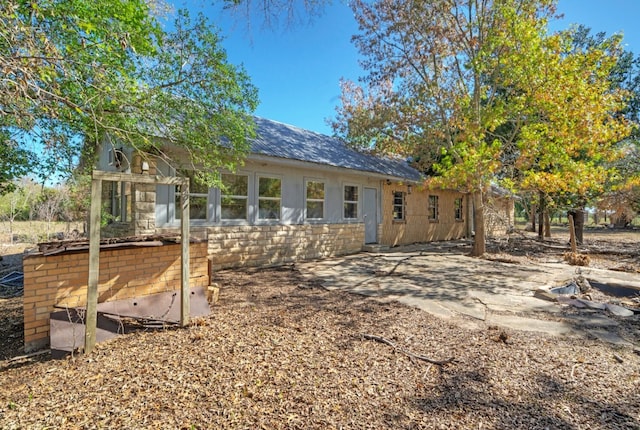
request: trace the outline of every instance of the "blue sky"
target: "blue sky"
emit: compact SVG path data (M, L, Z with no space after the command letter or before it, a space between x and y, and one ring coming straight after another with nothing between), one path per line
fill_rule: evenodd
M262 29L259 20L254 20L249 31L246 23L237 21L227 13L209 9L208 16L221 30L221 34L225 37L223 44L232 63L243 64L254 84L259 89L260 103L256 115L326 134L332 134L325 120L334 116L340 95L339 82L341 77L355 80L363 73L358 64L359 55L349 39L358 31L351 9L343 2L337 1L326 9L323 15L306 24L299 24L292 28ZM596 32L603 31L609 34L623 32L626 49L640 55L640 28L638 21L640 14L640 0L559 0L558 12L564 14L564 18L552 24L552 30L563 29L574 23L584 24Z

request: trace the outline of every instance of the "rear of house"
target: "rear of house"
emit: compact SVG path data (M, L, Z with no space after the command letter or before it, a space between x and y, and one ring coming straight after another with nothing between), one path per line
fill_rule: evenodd
M225 191L218 188L208 188L191 181L190 196L190 218L192 235L207 239L212 269L283 264L303 259L319 258L357 252L367 243L391 246L417 242L457 239L468 235L468 200L466 195L450 190L426 190L421 187L424 177L404 160L378 157L356 151L346 146L342 140L265 119L256 118L256 136L246 163L238 171L222 173ZM179 194L174 187L158 185L140 192L131 184L105 183L105 205L114 220L107 230L134 235L172 232L179 228L179 213L176 204ZM103 170L193 177L193 172L175 170L160 162L151 162L143 169L144 161L126 148L105 147L102 151L98 168Z
M368 244L390 246L429 241L456 239L469 235L469 206L467 196L454 191L422 189L423 177L404 160L381 158L351 150L341 140L264 119L256 119L257 136L244 166L237 171L222 173L224 189L203 187L190 180L190 286L203 287L210 284L211 270L251 266L269 266L359 252ZM147 159L125 147L105 146L101 151L98 170L129 173L133 181L122 182L102 181L103 209L110 225L100 230L103 235L126 237L122 247L114 248L112 242L100 254L99 304L179 291L180 286L180 245L152 238L180 234L179 194L175 186L156 185L154 181L134 181L143 175L194 177L193 172L175 170L159 161ZM69 249L35 253L25 257L25 351L33 350L49 344L50 314L58 308L80 310L85 306L88 277L88 246L73 246Z

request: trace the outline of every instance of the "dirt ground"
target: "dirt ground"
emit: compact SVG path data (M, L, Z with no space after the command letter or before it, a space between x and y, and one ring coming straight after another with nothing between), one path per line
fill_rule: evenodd
M488 326L473 331L398 303L383 303L347 293L327 291L312 281L305 280L293 266L282 268L218 272L214 281L221 285L220 302L212 307L213 313L184 329L137 333L99 344L94 354L53 361L46 354L20 360L22 340L22 297L9 297L11 291L0 291L0 347L0 428L155 428L420 429L484 428L581 429L640 429L640 356L637 350L613 346L594 339L561 338ZM590 266L636 273L640 272L640 231L601 230L586 232L582 251L589 254ZM561 259L569 236L556 231L554 239L539 243L527 232L489 242L487 258L521 264ZM638 315L626 323L633 330L640 330ZM6 270L15 257L4 257L0 270Z

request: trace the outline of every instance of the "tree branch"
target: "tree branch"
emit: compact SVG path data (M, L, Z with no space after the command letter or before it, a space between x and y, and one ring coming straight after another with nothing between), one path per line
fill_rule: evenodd
M364 339L371 340L385 344L402 353L409 357L437 365L442 366L452 363L456 360L453 357L446 360L437 360L421 355L415 354L405 349L398 347L392 342L384 337L368 334L363 334L361 335Z

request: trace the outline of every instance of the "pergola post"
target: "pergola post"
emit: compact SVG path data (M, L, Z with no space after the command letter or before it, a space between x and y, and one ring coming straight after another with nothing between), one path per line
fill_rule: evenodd
M160 185L179 185L181 190L181 302L180 325L184 326L189 323L190 307L189 267L190 222L189 183L188 178L154 176L98 171L93 171L92 180L90 224L89 271L87 289L87 299L85 319L85 337L84 352L89 353L94 349L96 341L98 291L99 275L100 229L102 195L102 181L141 183Z
M99 271L100 235L101 202L102 198L102 180L93 178L92 183L90 217L90 236L89 259L89 270L87 290L87 302L85 320L85 341L84 352L88 353L92 351L96 342L97 306Z
M181 245L182 250L181 257L181 302L180 325L185 326L189 323L190 309L189 265L189 248L190 238L189 234L190 226L190 213L189 190L189 183L187 178L181 186Z

